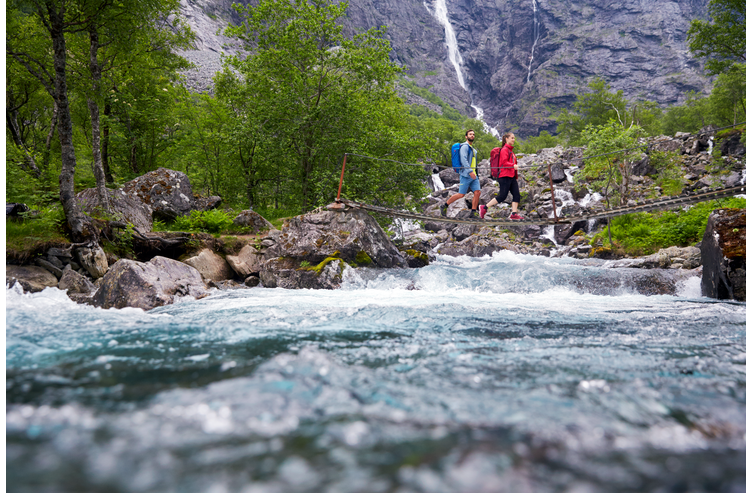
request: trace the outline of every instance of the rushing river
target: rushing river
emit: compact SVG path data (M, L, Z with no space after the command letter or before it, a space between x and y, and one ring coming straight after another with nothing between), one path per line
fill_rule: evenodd
M6 290L7 442L7 488L14 492L207 492L211 493L362 492L727 492L745 492L745 304L702 298L699 278L689 280L680 296L644 296L623 288L597 295L580 288L607 276L630 276L629 270L599 268L599 263L500 253L481 259L443 257L424 269L347 272L344 288L334 291L255 289L226 291L145 312L137 309L105 310L72 303L63 292L51 288L35 295Z

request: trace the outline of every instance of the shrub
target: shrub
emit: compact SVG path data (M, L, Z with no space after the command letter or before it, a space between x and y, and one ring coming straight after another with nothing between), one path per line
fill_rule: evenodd
M191 215L178 217L172 225L172 228L185 231L198 231L212 233L220 233L231 229L233 225L233 219L226 213L220 210L215 210L205 211L191 211Z
M644 255L654 253L660 249L672 246L687 246L701 241L706 228L709 216L713 210L721 208L745 208L746 199L738 198L728 198L717 201L713 201L697 204L691 207L686 211L666 211L654 213L638 213L619 216L611 220L611 232L613 241L619 245L624 252L630 255ZM607 230L605 229L593 237L591 244L608 244Z

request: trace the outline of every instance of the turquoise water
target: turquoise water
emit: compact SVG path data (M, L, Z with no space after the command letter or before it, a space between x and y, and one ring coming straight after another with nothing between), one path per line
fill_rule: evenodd
M7 491L208 492L271 493L293 491L362 492L502 492L745 491L745 304L702 299L698 277L684 284L680 296L642 296L619 284L636 271L602 268L600 263L500 253L481 259L443 257L424 269L347 271L344 289L333 291L266 289L227 291L146 312L137 309L105 310L71 303L63 292L53 289L32 295L6 290Z

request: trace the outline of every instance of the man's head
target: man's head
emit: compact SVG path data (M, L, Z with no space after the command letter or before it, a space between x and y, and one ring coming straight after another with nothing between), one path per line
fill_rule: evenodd
M471 129L468 129L465 133L466 140L470 143L474 143L473 142L475 139L475 131Z

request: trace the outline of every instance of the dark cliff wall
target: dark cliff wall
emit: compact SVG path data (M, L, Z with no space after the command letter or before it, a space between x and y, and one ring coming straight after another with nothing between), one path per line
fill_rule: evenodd
M615 89L622 89L628 98L655 101L662 105L678 103L689 90L708 92L712 81L703 75L702 64L692 58L687 48L686 35L691 19L705 17L708 0L508 0L446 0L448 13L463 61L463 69L467 90L460 86L455 70L448 57L444 27L434 16L435 0L351 0L345 25L350 33L387 25L387 37L393 45L393 59L406 68L406 76L420 86L429 88L464 114L475 116L471 103L483 109L485 120L501 132L513 128L524 136L555 128L552 113L571 104L592 78L601 76ZM185 6L191 6L194 20L201 9L230 20L229 0L183 0ZM538 25L534 24L534 3Z
M468 92L460 87L453 67L448 60L444 29L430 12L436 0L351 0L348 23L355 26L387 25L397 61L406 66L409 76L422 87L429 87L460 110L472 116L471 101L483 109L487 122L503 131L516 127L521 135L535 134L542 129L555 130L551 111L570 105L593 77L603 77L615 89L622 89L630 99L640 98L666 105L681 101L686 91L709 91L711 81L703 75L702 65L688 53L686 38L690 20L706 16L707 0L616 0L540 0L536 2L538 34L535 30L533 0L492 1L488 0L447 0L448 11L463 59Z

